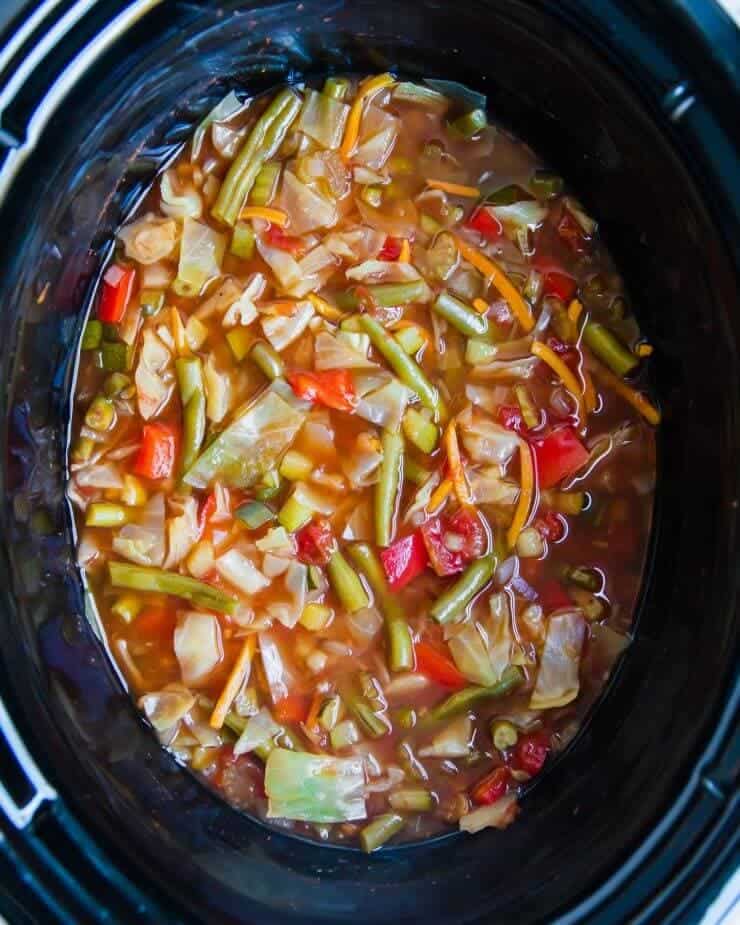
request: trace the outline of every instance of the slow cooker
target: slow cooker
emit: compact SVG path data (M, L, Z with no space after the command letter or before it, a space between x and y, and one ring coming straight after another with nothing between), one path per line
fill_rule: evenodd
M11 922L163 922L278 923L671 922L698 921L700 911L740 857L738 624L740 436L740 46L737 30L718 5L682 0L473 0L461 5L435 0L45 0L15 20L0 46L1 409L3 419L0 645L0 725L4 740L0 765L0 909ZM571 180L622 267L643 328L656 348L656 383L666 417L659 434L657 513L633 643L580 736L523 799L523 816L510 831L441 838L365 856L350 849L318 846L277 832L225 805L161 749L136 712L86 614L64 487L70 385L75 365L75 345L114 229L204 113L231 87L260 90L304 75L385 70L457 80L487 95L490 110Z

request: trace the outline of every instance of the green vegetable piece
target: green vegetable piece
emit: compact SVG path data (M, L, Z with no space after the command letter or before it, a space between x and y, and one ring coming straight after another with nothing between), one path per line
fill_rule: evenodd
M380 468L379 478L375 488L374 515L376 541L379 546L388 546L392 541L395 530L395 517L403 482L403 463L404 443L402 434L384 431L382 438L383 457Z
M339 758L292 751L282 748L273 748L266 761L264 786L269 800L267 818L280 818L319 823L342 822L365 818L366 812L363 790L365 781L363 760L359 757Z
M322 92L333 99L340 101L344 101L348 94L350 87L350 83L348 79L343 77L332 77L326 79Z
M95 448L95 441L88 437L79 437L72 448L72 459L76 462L84 462L90 458Z
M343 607L352 614L368 606L369 602L367 594L360 579L339 550L335 550L327 566L329 580L334 591Z
M290 533L294 533L311 521L313 517L314 512L291 496L283 505L278 513L278 522Z
M362 188L360 196L363 201L374 208L378 208L381 206L383 198L383 190L381 186L367 185Z
M394 337L407 355L414 356L425 346L426 341L419 327L415 325L411 325L395 332Z
M275 514L268 506L261 502L255 501L250 501L238 508L235 512L235 517L245 524L250 530L256 530L268 523L275 521Z
M156 592L183 598L205 608L222 613L233 614L238 606L237 599L214 587L196 579L153 567L139 566L121 562L108 562L111 584L116 588L123 588L131 590Z
M383 616L385 625L388 667L391 671L396 672L414 670L414 653L410 629L398 597L392 594L387 584L383 567L373 548L366 543L357 543L348 547L348 552L354 563L364 574L373 592L375 601Z
M392 96L396 100L439 110L445 110L450 104L449 99L443 94L426 86L411 82L400 82L394 87Z
M267 206L271 200L275 192L280 174L281 166L280 162L270 162L263 165L256 177L255 182L249 197L249 204L257 206Z
M143 608L143 602L137 595L127 594L117 598L110 610L122 619L125 623L130 624L136 618Z
M617 375L623 377L632 371L639 364L639 359L623 345L609 329L599 323L588 321L583 328L583 336L586 343L596 356L600 359Z
M421 485L430 477L431 472L422 466L410 456L406 456L404 467L404 475L409 481L416 485Z
M321 727L325 730L330 732L336 725L340 718L342 710L342 702L340 697L335 695L331 697L323 704L319 714L318 721Z
M431 609L431 615L441 624L449 622L460 614L491 579L496 567L496 554L490 554L471 563L462 575L435 603Z
M422 452L428 454L432 453L436 449L439 438L439 428L414 408L408 408L404 416L402 424L405 437Z
M385 715L377 709L368 699L357 692L350 682L341 688L340 693L344 705L360 724L364 731L373 738L381 738L391 732L391 726Z
M486 317L467 304L445 292L440 292L432 307L437 314L446 319L449 323L463 334L469 337L482 337L488 332L488 322Z
M109 528L120 526L128 522L131 518L130 511L122 505L108 502L93 502L88 507L86 511L85 522L86 526Z
M253 335L246 327L236 327L226 332L226 339L236 362L241 362L248 354L253 342Z
M101 343L103 335L103 325L98 319L89 319L84 330L81 341L81 349L86 351L97 349Z
M485 112L481 109L475 109L459 117L449 124L450 130L464 138L469 139L473 137L485 128L487 124L487 117Z
M523 683L524 675L520 668L510 665L504 671L496 684L489 686L471 686L453 694L441 703L430 710L423 718L423 724L427 724L444 721L468 711L481 701L503 697L510 693Z
M404 817L396 813L387 813L376 818L361 830L359 837L363 852L371 853L380 847L401 831L405 823Z
M487 194L485 198L485 203L490 205L499 206L507 206L522 201L527 201L532 199L532 195L518 185L507 185Z
M158 313L164 307L165 299L165 292L161 290L147 289L143 289L140 294L139 300L142 312L146 316L152 316Z
M262 501L270 500L279 494L282 487L282 481L279 473L277 469L272 469L265 473L255 489L255 496L257 500Z
M504 751L515 746L518 740L518 733L517 729L511 722L503 720L494 720L491 725L491 736L494 747L500 751Z
M412 707L402 707L397 710L394 717L398 726L405 729L411 729L416 725L417 719L417 713Z
M127 344L123 343L115 343L103 341L101 346L102 360L102 368L109 372L125 372L130 368L131 352Z
M423 299L427 294L427 286L423 280L416 280L405 283L392 283L371 285L366 287L372 299L378 306L390 308L400 306ZM353 290L336 296L337 306L343 310L354 310L359 307L360 301Z
M433 236L444 230L444 226L432 217L427 214L422 212L419 216L419 221L421 229L424 233L430 236Z
M550 171L541 169L536 170L529 183L529 186L533 194L539 199L550 199L559 195L563 192L564 182L562 177Z
M243 222L237 222L233 231L230 246L230 253L236 257L245 260L249 260L254 256L256 240L254 232L250 224Z
M264 163L276 154L302 105L300 97L289 88L278 93L255 124L246 142L233 162L222 184L212 211L214 217L228 225L234 226L258 174Z
M130 377L120 372L115 372L106 378L103 385L103 392L108 398L123 397L131 397L125 394L129 389L134 394L133 384Z
M103 323L102 336L104 342L108 342L115 343L120 341L120 336L119 325L112 323Z
M250 358L266 377L272 381L283 376L285 371L284 364L280 356L271 345L262 341L257 341L252 347L250 353Z
M484 365L494 360L498 351L496 345L487 341L474 338L470 338L466 343L465 360L468 364L475 366Z
M435 800L430 792L420 788L414 789L405 789L399 790L391 794L389 798L389 803L392 808L399 812L428 812L434 809L435 805Z
M202 365L199 357L179 357L175 364L183 410L182 463L183 472L187 472L196 460L204 439L206 430L206 397L202 372Z
M330 732L330 740L332 748L336 751L347 748L356 743L360 740L361 736L356 724L353 720L346 719L336 725Z
M111 400L103 395L97 395L91 403L85 415L85 425L93 430L100 432L106 432L113 426L115 419L115 409Z
M281 476L289 481L304 481L309 479L315 467L314 463L310 458L299 452L294 450L288 450L282 460L279 468L279 472Z

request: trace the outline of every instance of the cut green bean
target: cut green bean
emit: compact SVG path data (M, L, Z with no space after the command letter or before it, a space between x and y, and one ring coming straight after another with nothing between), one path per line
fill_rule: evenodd
M93 350L98 348L102 342L103 334L103 325L98 319L89 319L84 330L81 341L81 350Z
M106 378L103 384L103 391L108 398L120 397L125 398L133 397L135 390L131 378L123 373L114 372Z
M419 301L428 295L428 289L426 283L422 280L415 280L410 282L377 284L365 287L369 293L374 303L381 307L391 308ZM353 310L359 308L360 300L352 290L342 294L337 306L344 310Z
M408 408L405 414L402 423L404 433L408 440L422 452L428 454L432 453L436 449L439 438L439 428L414 408Z
M440 292L432 307L437 314L446 319L449 323L463 334L469 337L482 337L488 332L488 322L486 317L467 304L445 292Z
M405 385L412 389L419 397L423 405L431 410L439 417L443 412L443 403L437 389L432 385L416 362L404 352L402 348L385 330L378 321L366 314L359 316L360 326L370 337L372 343L383 356Z
M373 592L376 604L383 615L386 635L388 668L393 672L408 671L414 669L414 654L410 628L397 597L393 595L387 584L382 565L375 551L369 544L357 543L348 546L348 553L356 566L363 572Z
M464 138L471 138L477 134L485 128L487 124L487 117L485 112L481 109L475 109L459 117L449 124L449 128L455 133Z
M237 599L219 589L193 578L153 567L140 566L119 562L109 562L108 566L111 583L114 587L132 590L156 592L183 598L208 609L222 613L233 614L238 606Z
M379 848L399 832L403 827L405 823L404 817L396 813L387 813L376 818L361 830L359 837L363 851L370 853Z
M450 696L440 704L431 709L423 718L423 724L444 721L466 712L472 708L481 701L503 697L510 693L523 683L524 677L522 670L515 666L510 665L504 670L499 681L489 686L471 686L455 693Z
M264 164L257 175L252 189L249 196L249 204L257 206L267 206L271 200L275 192L280 174L281 168L280 163L272 161Z
M93 400L87 410L85 417L85 425L91 429L100 432L108 431L112 426L115 420L115 409L111 400L104 396L98 395Z
M403 789L391 794L389 798L389 803L393 810L401 812L428 812L434 809L435 805L435 801L433 796L429 791L419 788L415 789Z
M449 622L462 613L473 599L491 579L496 567L496 554L490 554L470 564L462 575L435 603L431 609L431 615L441 624Z
M382 438L383 456L378 480L375 487L374 506L374 516L376 543L380 546L389 546L394 536L396 513L403 482L403 463L404 443L402 434L384 431Z
M623 377L632 371L639 363L639 359L625 347L609 329L598 323L589 321L584 325L583 332L584 341L598 358L602 360L616 375Z
M385 716L376 710L371 702L355 690L351 683L341 688L340 693L343 703L368 735L374 738L380 738L388 734L391 730L390 724Z
M183 408L182 471L187 472L197 458L205 436L206 426L206 396L203 380L201 360L193 356L178 358L175 365Z
M515 746L518 740L518 733L517 729L511 722L504 720L494 720L491 725L491 736L494 747L500 751L504 751Z
M342 604L350 613L354 613L368 606L369 602L367 594L360 579L339 550L335 550L327 566L328 575L332 588Z
M249 354L250 358L266 377L272 381L282 376L285 370L284 364L282 359L272 346L262 341L258 341L252 347Z
M531 200L532 196L520 186L512 184L500 188L487 194L485 198L485 203L496 206L506 206L511 205L517 202Z
M300 97L290 89L286 88L277 95L257 121L244 145L232 164L222 184L212 211L213 217L231 226L235 224L251 190L255 180L264 163L276 154L294 120L300 111L302 103Z

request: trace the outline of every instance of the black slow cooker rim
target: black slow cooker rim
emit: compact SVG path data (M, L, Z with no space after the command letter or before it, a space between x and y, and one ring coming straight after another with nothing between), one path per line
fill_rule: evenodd
M620 873L620 882L641 865L669 829L674 826L682 812L701 783L701 779L704 775L698 765L692 777L661 824L660 830L656 830ZM717 729L709 744L704 751L700 765L709 766L715 763L723 748L728 748L728 734L736 723L736 719L740 698L740 685L736 681L733 692L730 696ZM613 892L617 884L606 884L575 911L568 914L563 920L570 921L595 908L603 901L606 892ZM736 209L734 215L728 217L726 210L717 218L727 225L726 238L729 247L732 247L731 221L737 226L738 216ZM132 11L150 6L147 0L127 6ZM712 152L707 152L706 159L710 169L713 165ZM7 161L0 173L0 186L8 166ZM563 4L565 15L570 13L572 4ZM690 144L694 143L688 130L685 141ZM54 4L49 2L44 5L50 11ZM735 728L734 740L737 747L737 729ZM704 82L697 79L696 86L704 85ZM718 115L718 122L724 123L724 119ZM740 264L735 253L735 266ZM737 78L733 88L738 89ZM723 171L718 169L717 174L722 175ZM728 165L724 164L725 172Z

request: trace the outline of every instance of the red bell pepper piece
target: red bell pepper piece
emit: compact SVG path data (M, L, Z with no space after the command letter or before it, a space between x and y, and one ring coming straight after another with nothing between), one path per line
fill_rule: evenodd
M428 554L421 534L418 530L413 533L400 539L381 551L380 555L390 589L394 591L399 590L424 571L429 562Z
M550 748L549 735L541 732L527 735L520 737L515 748L514 761L515 766L525 771L531 775L536 775L542 768L548 755Z
M570 275L562 271L550 270L544 274L543 285L543 296L553 295L559 298L566 303L571 301L577 290L577 281Z
M555 579L547 579L538 589L538 597L539 603L545 613L572 606L573 602L565 590L560 582Z
M477 231L486 239L490 241L498 240L503 234L503 226L496 216L491 213L488 209L482 207L475 210L471 215L466 222L467 226Z
M282 723L300 723L306 720L310 704L310 698L297 694L291 694L274 704L273 713L277 722Z
M265 240L270 246L293 253L297 253L305 250L305 244L302 238L286 234L282 228L278 225L270 223L264 234Z
M589 248L589 239L584 233L580 226L569 210L564 209L562 216L557 225L557 232L560 237L574 253L581 255L587 252Z
M332 530L328 521L323 518L317 518L298 531L296 535L297 547L297 556L300 561L306 564L325 566L329 561L335 549L335 542Z
M118 324L122 319L132 294L136 277L136 270L132 267L126 267L119 264L114 264L109 267L104 276L102 290L97 312L98 319L105 323Z
M466 679L457 668L452 660L447 657L431 644L422 641L414 645L417 671L439 684L449 688L459 689L465 687L468 683Z
M327 407L341 411L351 411L357 403L357 397L351 372L346 369L338 369L315 372L297 372L289 373L286 377L297 397L315 403L323 404Z
M507 787L510 777L510 770L506 767L498 767L481 779L473 788L471 792L471 796L474 802L483 805L489 805L494 803L502 797L506 793Z
M436 517L427 521L420 529L432 567L439 576L451 575L463 571L469 562L481 556L485 550L486 534L478 516L471 510L461 508L451 518ZM460 541L453 549L445 541L449 535L453 535Z
M403 239L391 236L387 236L384 243L383 247L378 255L378 260L389 261L396 261L400 256L402 248L402 240Z
M589 451L583 444L572 427L566 426L553 431L547 437L531 442L534 456L539 488L544 489L552 487L582 467L589 458Z
M565 525L563 519L557 515L554 511L546 511L536 519L534 526L540 533L543 538L549 542L557 542L562 539L565 534Z
M520 409L515 406L502 405L497 408L496 415L498 422L501 426L520 434L526 434L528 430L524 423Z
M198 525L199 537L202 537L210 520L216 509L216 497L215 492L210 492L206 498L201 503L198 513Z
M134 461L133 470L135 474L151 479L162 479L171 477L173 473L177 454L178 440L177 430L170 425L160 422L154 422L143 425L141 444Z

